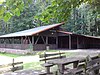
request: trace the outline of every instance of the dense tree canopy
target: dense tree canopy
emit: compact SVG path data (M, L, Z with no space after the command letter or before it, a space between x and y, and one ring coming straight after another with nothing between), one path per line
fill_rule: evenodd
M0 34L4 34L14 32L23 30L28 29L42 25L42 22L39 20L34 19L34 16L38 13L39 14L44 8L46 4L46 3L41 0L42 1L36 1L34 0L31 4L25 7L24 7L23 11L20 11L20 15L14 15L11 17L9 19L7 15L7 18L4 22L3 20L4 18L1 19L0 24L0 29L1 27L0 31L1 33ZM8 20L10 21L7 21Z
M67 23L62 27L67 31L73 32L78 34L93 35L100 35L100 4L100 0L0 0L0 28L1 28L0 32L1 32L0 34L3 34L18 31L28 29L42 25L56 23L61 22L63 21Z
M51 19L55 19L58 21L56 22L66 21L71 14L72 10L76 8L79 8L81 6L85 3L86 4L90 4L91 7L90 8L95 10L92 12L95 12L93 13L98 12L98 14L100 14L100 0L51 0L51 4L46 7L46 10L41 13L41 15L39 15L41 20L49 21ZM99 16L100 16L100 15L97 15Z
M42 10L43 12L42 11L42 16L41 18L41 14L38 13L38 15L40 18L40 20L47 21L51 19L57 19L59 21L66 21L68 18L71 12L74 8L78 7L84 3L88 3L92 6L90 7L96 9L93 11L98 11L99 14L100 12L100 7L99 9L100 4L100 0L5 0L7 1L3 0L6 1L2 3L0 7L0 17L4 19L6 21L8 21L11 17L15 15L19 16L22 10L23 12L24 8L30 5L30 3L38 1L48 2L50 3L46 6L44 10Z
M46 7L45 11L44 11L37 17L46 22L62 22L62 21L66 22L66 25L63 27L68 31L70 31L78 34L93 35L99 35L100 33L100 25L99 27L100 23L100 0L51 0L51 4Z
M65 27L67 31L70 31L78 34L93 35L99 35L100 34L99 29L100 31L100 25L99 27L100 23L100 19L96 16L98 16L98 12L95 12L94 14L94 10L89 8L92 7L88 4L84 4L79 8L75 8L72 12L70 18L69 18Z

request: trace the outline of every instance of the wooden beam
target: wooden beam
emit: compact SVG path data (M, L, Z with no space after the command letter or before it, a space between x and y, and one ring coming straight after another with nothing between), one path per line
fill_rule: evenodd
M36 45L40 37L39 35L35 43Z
M45 45L46 43L44 39L42 35L41 37L43 41Z
M27 39L30 45L31 43L32 45L32 40L31 42L29 35L27 38Z
M71 49L71 35L69 33L69 49Z

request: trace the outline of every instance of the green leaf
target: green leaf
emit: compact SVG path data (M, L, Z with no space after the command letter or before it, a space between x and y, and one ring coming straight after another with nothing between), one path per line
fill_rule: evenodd
M15 14L18 16L20 16L20 11L17 7L15 10Z
M33 0L28 0L28 3L32 3Z
M19 5L18 6L18 7L20 11L23 11L24 7L24 3L23 2Z
M6 12L5 16L4 17L4 21L6 22L11 18L12 14L10 12Z

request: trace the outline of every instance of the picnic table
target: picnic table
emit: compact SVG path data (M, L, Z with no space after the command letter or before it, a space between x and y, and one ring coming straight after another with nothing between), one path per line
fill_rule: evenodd
M73 63L73 68L76 68L78 64L78 61L82 59L83 60L85 59L83 58L79 57L81 58L75 57L71 57L69 58L56 59L48 61L48 63L52 64L57 65L59 70L61 74L62 75L63 72L64 74L65 65L67 65Z
M59 71L60 75L63 75L65 67L65 65L72 64L73 62L73 68L76 68L80 60L80 62L85 62L85 57L69 57L69 58L55 59L51 60L46 63L48 63L52 64L57 65L60 72ZM92 55L91 58L94 59L98 57L98 55Z

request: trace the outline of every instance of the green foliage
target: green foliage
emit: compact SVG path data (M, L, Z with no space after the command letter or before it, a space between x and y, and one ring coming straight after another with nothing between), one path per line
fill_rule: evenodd
M36 2L33 1L29 6L25 7L24 7L23 11L19 12L19 10L18 12L16 8L15 10L17 11L14 11L18 14L14 15L13 14L13 18L12 15L10 19L9 17L9 21L5 22L2 20L0 22L0 26L1 30L0 31L1 33L0 34L5 34L13 32L15 32L28 29L43 25L44 25L40 20L36 19L34 19L34 16L38 13L39 13L44 9L40 7L43 7L42 3L43 4L41 1L34 1ZM41 6L40 4L41 2Z
M0 7L0 17L1 15L0 19L1 18L5 21L7 22L11 17L17 15L15 16L20 16L20 11L21 13L24 9L26 7L33 1L31 0L7 0L1 4Z
M1 1L2 5L0 5L0 17L4 19L4 21L8 21L11 17L17 15L15 16L20 16L21 13L24 9L25 8L29 6L30 6L30 4L34 1L35 4L37 1L41 9L38 13L38 17L35 18L39 18L37 19L42 20L44 22L53 22L51 21L56 20L56 22L66 21L71 14L70 14L73 9L73 8L80 7L81 4L85 3L89 3L93 9L95 7L97 12L100 13L100 7L99 9L100 5L100 0L36 0L38 1L32 0L6 0L5 2ZM41 10L42 12L42 13L40 12Z
M68 20L68 19L71 15L72 10L75 8L79 8L82 4L87 3L91 5L91 7L95 6L97 12L99 12L100 7L99 9L98 7L100 6L100 0L51 0L50 4L51 2L51 4L47 6L45 10L40 14L38 15L39 19L45 22L51 22L51 18L52 20L56 20L56 22L60 22ZM48 1L50 0L46 0Z
M42 17L43 18L40 17L41 21L42 20L46 22L51 20L52 18L54 20L55 18L56 22L66 21L70 15L72 9L77 6L78 3L78 6L81 2L79 4L77 0L51 0L51 4L47 6L46 10L41 13L43 14L38 15L40 16L41 15ZM75 3L76 1L76 5Z
M9 33L23 30L28 29L35 27L44 25L49 24L56 23L64 21L66 22L66 25L62 26L68 31L70 31L78 34L95 35L100 35L100 17L100 0L6 0L6 2L3 2L1 6L0 4L0 16L1 22L0 20L0 25L1 31L0 29L1 34ZM3 22L6 21L7 23Z
M73 10L69 19L68 20L66 26L65 24L65 29L68 31L78 34L93 35L99 35L100 31L99 33L99 27L100 29L99 25L100 21L98 17L97 18L98 12L95 12L94 14L95 9L91 9L91 5L89 4L84 4L82 5L78 8L73 9Z

